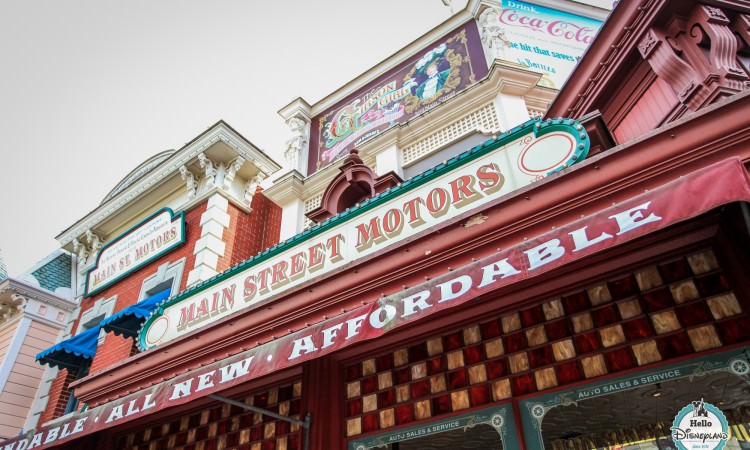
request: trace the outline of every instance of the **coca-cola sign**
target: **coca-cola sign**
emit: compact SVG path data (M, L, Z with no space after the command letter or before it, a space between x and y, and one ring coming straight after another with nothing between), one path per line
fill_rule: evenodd
M500 9L487 11L484 15L483 26L484 32L496 35L496 53L499 58L521 64L543 74L540 84L559 89L564 83L585 50L592 41L601 26L600 21L540 6L512 0L502 0Z

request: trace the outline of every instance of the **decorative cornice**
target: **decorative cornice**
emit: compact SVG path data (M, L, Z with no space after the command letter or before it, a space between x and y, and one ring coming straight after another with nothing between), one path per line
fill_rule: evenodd
M19 295L39 301L64 310L68 312L73 311L78 305L76 301L71 299L66 299L48 291L28 284L22 281L13 278L9 278L0 282L0 295L7 293L14 293L10 295Z
M224 122L220 121L155 167L148 173L101 205L76 223L61 233L56 238L62 247L68 245L75 239L80 236L88 229L92 229L145 193L154 189L166 179L180 176L179 168L195 159L206 150L218 142L223 142L264 173L269 175L282 167Z
M276 112L286 121L296 116L300 116L308 122L311 118L311 107L305 100L300 97L298 97L288 104L280 109Z
M264 190L264 195L274 202L282 205L290 202L296 199L301 199L306 189L304 176L294 169L276 180L273 185Z
M392 69L403 63L426 47L463 24L474 19L473 10L479 7L479 0L470 0L466 7L426 33L410 43L388 58L379 62L372 67L343 86L312 105L311 112L312 117L316 116L355 92L361 87L366 85Z

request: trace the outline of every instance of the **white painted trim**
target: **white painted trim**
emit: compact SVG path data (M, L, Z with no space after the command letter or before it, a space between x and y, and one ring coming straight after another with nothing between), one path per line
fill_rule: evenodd
M33 402L26 419L23 429L25 431L31 430L37 428L39 425L39 419L46 408L49 401L49 393L52 383L57 377L59 370L57 367L53 368L47 365L43 374Z
M30 318L22 317L19 322L14 334L13 339L0 365L0 392L4 392L5 385L22 346L24 342L32 321Z
M118 296L115 295L109 298L103 298L96 301L93 306L81 314L78 326L75 335L94 327L99 324L90 325L98 317L100 317L99 322L113 314ZM104 330L100 330L98 341L98 345L102 344L107 334Z
M203 281L215 275L219 258L224 257L226 245L223 239L223 233L230 225L230 216L228 212L228 200L221 195L212 195L207 202L207 210L202 214L200 222L201 228L201 236L195 243L193 253L195 257L194 266L188 275L187 286L191 286L198 282Z
M170 293L170 297L176 295L179 291L180 284L182 280L185 265L187 257L184 257L176 261L165 263L158 267L154 274L144 279L139 296L139 301L143 300L148 297L147 292L172 277L172 284Z

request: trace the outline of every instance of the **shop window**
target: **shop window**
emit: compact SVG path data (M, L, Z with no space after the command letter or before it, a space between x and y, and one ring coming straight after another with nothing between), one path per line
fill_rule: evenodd
M628 389L562 406L557 406L546 412L542 421L541 430L545 449L564 450L573 449L670 450L678 448L671 437L671 428L676 415L683 407L702 400L721 409L728 420L731 436L725 448L737 450L750 449L750 387L744 379L726 371L701 376L689 377ZM612 386L622 386L616 382Z
M90 360L83 361L76 370L70 369L68 371L68 376L65 381L65 385L63 389L63 393L61 396L61 403L65 401L65 406L61 414L64 415L75 412L79 410L79 401L75 394L74 390L68 386L74 381L82 378L89 374Z
M410 343L393 351L346 364L344 385L346 438L354 439L367 434L460 414L470 409L486 407L516 397L525 397L571 384L611 376L636 369L750 340L750 321L744 301L733 290L712 249L703 249L683 256L650 263L632 271L610 277L536 304L532 305L434 336L424 341Z
M187 412L183 415L164 419L158 422L142 425L137 428L114 436L114 448L128 450L165 449L181 450L216 449L246 449L303 450L302 430L299 426L264 415L221 402L215 402L200 409ZM233 399L287 416L302 421L302 383L298 381Z
M516 431L514 426L512 406L507 404L456 415L445 419L425 423L413 426L404 427L351 441L348 447L365 450L376 449L401 450L462 450L487 449L500 450L508 448L519 448Z

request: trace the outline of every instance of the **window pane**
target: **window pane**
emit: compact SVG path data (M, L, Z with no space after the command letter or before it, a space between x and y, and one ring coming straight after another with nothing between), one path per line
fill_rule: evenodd
M694 401L702 399L723 411L730 424L731 437L725 449L750 449L749 435L750 405L750 386L742 379L729 373L715 373L691 379L687 378L620 391L609 395L581 401L576 404L556 407L547 412L542 422L542 433L546 449L564 450L575 449L636 450L671 450L676 448L671 438L670 428L677 413L684 407Z

